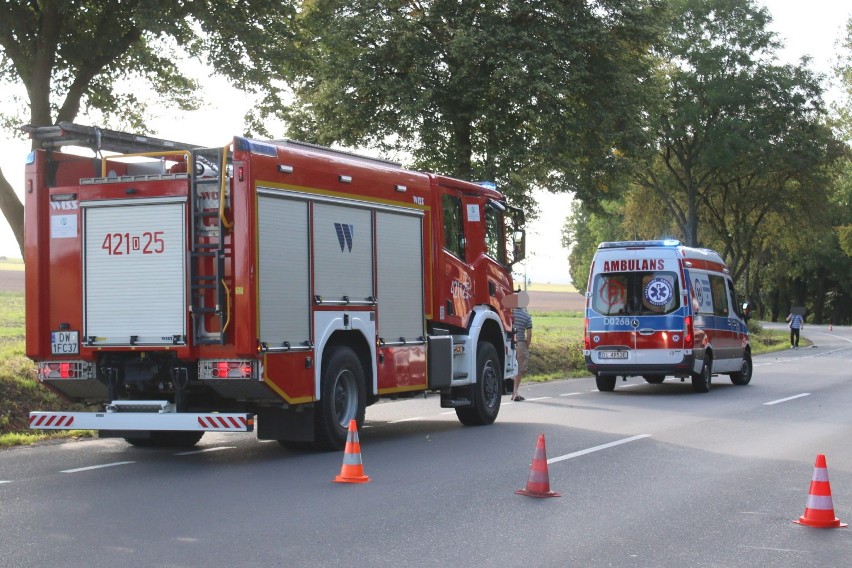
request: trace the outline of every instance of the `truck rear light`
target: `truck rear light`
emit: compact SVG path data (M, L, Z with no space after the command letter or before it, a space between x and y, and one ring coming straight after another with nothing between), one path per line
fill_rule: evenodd
M249 379L255 377L253 361L239 360L221 360L219 361L201 361L199 364L200 379Z
M583 337L584 339L584 351L591 351L591 344L589 334L589 318L585 318L584 321Z
M93 364L85 361L52 361L38 363L38 376L40 381L58 379L95 379L95 368Z
M693 349L693 320L692 316L686 316L684 319L684 349Z

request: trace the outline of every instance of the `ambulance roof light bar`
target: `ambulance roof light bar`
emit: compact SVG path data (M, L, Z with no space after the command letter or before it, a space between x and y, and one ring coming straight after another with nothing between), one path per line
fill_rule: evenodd
M600 243L598 249L621 248L636 248L659 247L666 247L681 246L681 242L675 239L662 239L660 240L634 241L622 241L604 242Z

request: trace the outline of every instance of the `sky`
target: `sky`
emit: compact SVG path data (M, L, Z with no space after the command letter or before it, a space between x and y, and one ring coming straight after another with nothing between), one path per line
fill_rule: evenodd
M800 0L756 0L768 8L773 18L770 28L777 33L785 46L778 54L782 62L797 62L803 56L811 56L810 68L829 76L836 57L836 46L852 13L852 2L848 0L811 0L805 3ZM152 129L148 134L162 138L211 146L225 145L235 135L243 132L242 118L246 109L246 98L231 88L223 80L205 79L207 104L202 110L192 113L179 113L161 109L159 116L148 122ZM515 275L536 283L570 284L568 250L561 245L561 230L570 211L572 200L569 194L553 195L541 189L534 193L539 205L539 217L527 225L527 260L516 267ZM24 141L10 141L0 140L0 168L13 187L23 188L24 161L28 152L28 144ZM0 218L0 257L20 257L20 253L11 230L4 218ZM837 91L828 90L828 98L837 97Z

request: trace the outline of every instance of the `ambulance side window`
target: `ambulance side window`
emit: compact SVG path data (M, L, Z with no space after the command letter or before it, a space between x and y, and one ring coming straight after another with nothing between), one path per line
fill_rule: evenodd
M729 313L729 308L727 290L725 279L723 277L715 275L710 275L710 282L713 301L713 311L714 315L727 317Z
M458 196L444 194L442 197L442 203L444 227L444 248L463 261L465 260L465 243L462 202Z
M740 305L738 301L737 296L732 280L728 278L726 279L727 285L729 291L731 302L731 306L733 307L733 311L739 315L739 311L738 306Z

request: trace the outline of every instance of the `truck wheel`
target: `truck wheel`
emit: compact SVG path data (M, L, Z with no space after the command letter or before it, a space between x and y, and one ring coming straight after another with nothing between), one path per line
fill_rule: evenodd
M746 351L744 354L740 372L731 373L730 376L731 380L734 385L748 385L752 376L752 362L750 352Z
M706 393L710 390L712 375L712 357L709 353L705 355L703 364L700 373L692 375L692 383L693 391L697 393Z
M494 422L498 414L501 401L503 385L502 372L498 355L494 345L484 341L477 344L477 383L470 386L473 400L472 406L456 408L457 417L463 425L486 425Z
M660 384L664 381L665 377L664 375L646 375L642 377L648 382L646 383L653 384Z
M204 431L154 431L150 433L150 437L126 437L125 441L136 447L153 448L187 448L195 446L201 439L204 435Z
M344 346L333 347L324 358L322 367L320 400L315 405L315 445L318 449L329 450L339 450L345 448L350 420L355 419L360 430L365 415L366 399L365 375L360 360L351 348Z
M614 390L616 384L617 376L609 376L595 375L596 385L599 391L604 392L610 392Z

